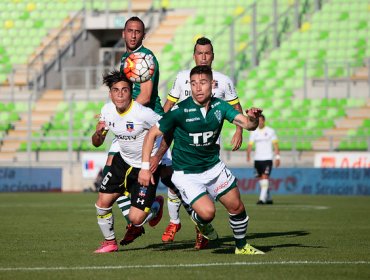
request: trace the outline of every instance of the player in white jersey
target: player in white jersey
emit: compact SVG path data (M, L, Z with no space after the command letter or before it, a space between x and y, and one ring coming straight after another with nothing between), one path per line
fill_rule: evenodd
M99 189L99 195L96 204L98 224L105 239L95 253L105 253L117 251L118 247L115 236L114 227L114 220L112 210L112 205L122 193L131 198L131 205L129 213L129 219L131 222L131 227L142 228L144 223L149 222L149 226L155 226L160 221L163 210L163 197L160 196L156 197L156 193L157 183L152 184L148 187L143 186L138 183L138 173L141 167L142 146L144 138L148 131L161 117L151 109L144 106L132 99L132 82L127 79L125 75L118 71L113 71L103 77L103 81L109 88L109 94L112 102L105 104L102 109L99 121L96 127L96 130L92 137L92 142L95 147L101 146L104 142L106 133L110 130L115 136L119 145L119 152L114 155L110 169L105 176ZM153 155L157 150L156 144L152 151ZM159 179L159 174L157 173L155 178Z
M212 96L225 100L237 110L242 113L242 109L232 80L227 76L219 72L212 70L214 81L212 91ZM180 71L177 75L176 79L164 105L163 110L167 112L178 102L182 101L192 95L190 81L190 69L188 70ZM168 209L170 218L170 222L162 236L162 242L173 242L176 232L180 230L181 226L179 214L179 210L181 203L177 196L168 188ZM196 41L194 48L193 57L196 65L206 65L211 67L214 59L214 55L212 42L208 38L202 37ZM236 126L236 131L232 139L233 151L238 150L240 147L243 139L242 138L243 131L240 127ZM197 232L195 248L200 249L207 247L208 241L207 239L203 238L201 234ZM221 142L218 139L218 144Z
M279 168L280 162L280 155L279 151L278 140L275 131L271 127L265 126L265 118L262 114L259 119L259 126L256 130L251 132L250 136L249 143L247 150L247 161L249 162L251 158L251 153L253 145L255 143L254 164L257 179L259 178L260 191L260 195L257 204L272 204L273 202L269 188L269 178L272 170L274 154L273 153L273 147L275 154L275 166Z

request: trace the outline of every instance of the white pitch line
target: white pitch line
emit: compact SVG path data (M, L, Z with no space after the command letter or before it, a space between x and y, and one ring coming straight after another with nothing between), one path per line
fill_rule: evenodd
M140 269L163 268L168 268L191 267L204 267L227 266L240 266L281 265L370 265L370 261L348 261L350 262L342 261L281 261L279 262L245 262L223 263L214 263L192 264L183 264L167 265L163 264L143 265L137 265L115 266L93 266L71 267L16 267L12 268L10 267L6 268L6 267L0 268L0 271L40 271L73 270L100 270L123 269L135 269L140 268Z

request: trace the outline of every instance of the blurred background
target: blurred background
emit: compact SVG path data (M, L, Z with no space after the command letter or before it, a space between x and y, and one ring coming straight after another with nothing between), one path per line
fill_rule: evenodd
M12 168L59 168L62 188L67 191L79 191L91 185L105 159L112 139L110 133L102 148L93 147L90 139L95 130L96 116L108 98L108 92L102 85L102 74L119 66L120 57L125 50L121 36L124 23L130 16L137 15L145 22L147 34L143 44L155 53L160 65L160 93L163 104L178 71L195 66L192 57L194 44L197 38L205 36L212 40L215 54L213 68L231 77L235 84L243 109L252 106L263 107L267 125L275 129L279 139L283 168L339 167L370 167L370 130L370 2L366 0L213 0L166 0L161 1L137 0L133 1L113 0L0 0L0 180L18 180ZM230 141L235 129L233 125L225 124L222 133L222 157L229 167L248 168L253 166L245 161L249 132L244 132L244 142L240 151L232 152Z

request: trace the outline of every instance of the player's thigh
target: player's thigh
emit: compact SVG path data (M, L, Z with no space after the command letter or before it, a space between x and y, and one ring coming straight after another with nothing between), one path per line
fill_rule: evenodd
M124 188L122 187L122 183L123 183L125 179L124 175L127 170L128 166L124 161L118 152L117 154L115 154L113 158L111 167L103 179L98 191L102 193L110 193L108 194L117 193L121 194L124 192Z
M209 182L207 184L207 190L213 199L217 201L231 190L236 187L236 179L234 175L232 173L225 165L222 161L207 171L210 177L208 177Z
M231 190L219 198L219 201L222 203L229 213L234 214L240 213L240 212L244 210L244 204L241 199L239 190L237 187L232 189Z
M147 187L139 184L138 179L138 174L140 170L139 168L132 168L130 173L127 177L126 182L126 188L130 194L131 198L131 205L136 208L147 213L150 211L150 208L156 196L156 191L159 179L159 172L156 172L152 175L154 176L155 184L151 184Z
M206 182L202 182L202 178L201 174L185 174L181 171L174 171L172 177L172 181L175 185L179 191L182 197L183 201L187 204L191 205L196 202L199 198L207 194L206 187Z

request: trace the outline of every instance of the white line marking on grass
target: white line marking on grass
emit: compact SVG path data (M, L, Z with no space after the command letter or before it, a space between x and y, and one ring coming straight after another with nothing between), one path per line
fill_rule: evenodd
M364 265L370 265L370 261L348 261L350 262L342 261L283 261L277 262L245 262L223 263L214 263L192 264L180 264L168 265L164 264L142 265L136 265L114 266L92 266L70 267L23 267L5 268L7 267L0 268L0 271L40 271L73 270L100 270L123 269L135 269L140 268L140 269L163 268L193 267L204 267L227 266L240 266L281 265Z

